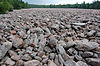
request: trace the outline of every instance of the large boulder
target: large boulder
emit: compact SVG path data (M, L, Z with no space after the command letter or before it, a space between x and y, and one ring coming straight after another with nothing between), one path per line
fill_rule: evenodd
M1 44L3 45L0 45L0 59L2 59L5 55L7 52L8 51L12 48L12 43L8 41Z
M78 42L77 40L75 48L77 48L79 50L92 50L99 47L99 44L95 42L89 42L85 39L79 41Z

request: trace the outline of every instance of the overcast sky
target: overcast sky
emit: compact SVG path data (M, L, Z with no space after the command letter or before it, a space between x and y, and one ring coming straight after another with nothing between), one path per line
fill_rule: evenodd
M78 2L78 3L82 3L84 1L87 3L89 2L90 3L95 0L24 0L22 0L31 4L46 4L44 5L51 4L74 4Z

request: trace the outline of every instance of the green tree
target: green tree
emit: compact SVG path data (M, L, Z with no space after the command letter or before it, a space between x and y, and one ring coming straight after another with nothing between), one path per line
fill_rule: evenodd
M13 6L11 5L7 2L0 2L0 13L5 13L9 11L12 11L13 10Z

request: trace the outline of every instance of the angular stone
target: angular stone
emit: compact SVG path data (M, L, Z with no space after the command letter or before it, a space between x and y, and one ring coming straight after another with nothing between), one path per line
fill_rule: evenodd
M87 36L92 36L97 32L95 30L91 30L91 31L87 33Z
M59 30L59 25L58 24L54 24L50 27L57 30Z
M73 48L69 48L67 51L69 55L74 55L74 51L77 51Z
M27 37L26 33L24 31L20 31L17 33L21 36L19 37L26 38Z
M36 28L35 29L34 27L33 32L37 33L37 35L42 34L45 32L39 27Z
M71 25L67 25L65 26L67 29L71 29Z
M52 61L55 57L55 53L50 53L49 58L50 56L50 58Z
M16 66L23 66L24 65L24 61L20 60L19 59L16 63Z
M49 66L57 66L53 61L49 60L48 65Z
M78 55L74 55L75 59L79 61L83 60L83 58L82 57Z
M36 33L32 35L34 36L32 38L33 40L32 39L33 43L32 45L36 47L37 47L38 42L39 40L37 34ZM30 41L29 43L31 43Z
M68 41L64 47L65 48L69 48L75 45L76 43L73 41Z
M57 44L60 44L62 46L66 46L66 45L65 41L61 40L57 42L59 43Z
M43 26L43 30L47 32L45 33L51 34L50 30L48 29L50 28L44 27Z
M4 42L3 45L0 45L0 59L2 59L5 55L7 52L8 51L12 48L12 43L8 41L6 42Z
M84 62L82 61L78 61L76 64L76 66L89 66Z
M10 58L16 61L20 59L20 57L21 56L17 55L17 53L11 50L9 51L9 55L12 57Z
M0 29L4 29L6 26L4 24L0 23Z
M43 49L46 43L46 39L43 34L40 34L39 38L38 36L39 42L39 51L43 51Z
M40 57L41 57L46 54L44 53L46 52L40 51L39 51L37 55Z
M82 57L93 57L93 53L91 52L84 52L82 55Z
M32 59L29 55L30 54L26 54L22 56L21 59L27 61L28 61Z
M60 53L58 56L59 63L63 66L64 62L64 60L61 55Z
M16 37L15 36L12 40L13 46L16 48L22 47L24 44L24 43L23 39Z
M42 58L38 56L35 56L34 58L39 61L42 61Z
M88 42L85 40L81 40L77 42L76 43L75 49L76 48L79 50L92 50L99 47L99 44L95 42Z
M68 55L63 47L59 45L56 46L58 47L56 47L58 51L59 55L60 53L62 57L65 61L71 58L70 57L69 55Z
M98 37L100 37L100 32L97 32L96 35Z
M26 53L32 54L33 47L30 47L30 46L26 48Z
M84 33L82 33L77 36L84 38L85 37Z
M77 31L80 30L80 26L72 25L71 28Z
M57 65L57 66L61 65L60 64L58 55L56 55L54 61Z
M13 61L9 58L4 62L8 65L12 66L16 63Z
M49 61L48 57L44 58L43 57L42 63L46 64L47 62L48 64L48 59Z
M76 62L72 60L66 60L68 61L64 62L64 65L67 66L76 66Z
M44 46L44 50L47 54L48 53L52 52L52 48L51 50L50 47L46 46L45 48Z
M52 47L55 47L53 46L57 45L57 41L59 41L53 36L49 37L49 39L50 39L48 44Z

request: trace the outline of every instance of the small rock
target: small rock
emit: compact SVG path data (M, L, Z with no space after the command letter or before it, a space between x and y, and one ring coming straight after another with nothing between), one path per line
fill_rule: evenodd
M57 45L57 41L59 41L53 36L49 37L50 41L49 39L49 44L51 47L55 47L53 46Z
M98 54L94 53L93 56L93 58L98 58L99 57Z
M16 63L16 66L23 66L24 65L24 61L20 60L19 59Z
M18 53L15 53L15 52L10 50L9 53L9 55L12 57L10 58L16 61L20 59L20 56L16 54Z
M39 34L43 34L45 32L39 27L35 28L32 30L39 35Z
M30 54L26 54L22 56L21 59L27 61L33 59L28 55Z
M77 30L75 31L80 30L81 27L79 26L72 25L72 27L71 25L72 29Z
M82 55L82 57L93 57L93 53L91 52L84 52Z
M43 57L41 56L45 55L45 52L41 51L39 51L38 54L39 57Z
M98 37L100 37L100 32L97 32L96 35Z
M64 65L67 66L76 66L76 62L72 60L66 60L68 61L64 62Z
M85 23L71 23L74 25L81 26L85 26L87 24Z
M13 46L16 48L22 47L24 44L24 43L23 39L16 37L15 36L12 40Z
M75 45L76 43L73 41L68 41L64 47L65 49L66 47L66 49L71 47Z
M57 56L56 54L54 61L57 65L58 66L60 65L59 60L58 54Z
M6 26L2 23L0 23L0 29L5 29Z
M37 34L35 34L37 33L33 34L32 40L33 38L33 44L32 45L36 47L37 47L37 45L39 40ZM30 43L30 42L29 41L29 43Z
M100 52L96 51L96 53L100 59Z
M42 63L46 64L48 61L48 57L47 57L43 59L42 62Z
M65 61L71 58L70 57L69 55L68 55L63 47L59 45L56 46L58 47L56 47L58 51L59 55L60 53L62 57Z
M95 30L91 30L91 31L87 33L87 36L92 36L97 32Z
M88 64L92 65L93 66L100 66L100 59L98 58L86 58Z
M44 46L44 50L47 54L48 53L52 52L52 48L51 50L47 45L45 48Z
M34 58L39 61L42 61L42 58L38 56L35 56Z
M84 59L80 56L78 55L76 55L74 56L76 60L80 61Z
M14 35L16 34L16 31L15 30L11 30L10 33Z
M35 57L37 54L37 52L32 52L34 53L30 54L31 57Z
M43 26L43 30L47 32L45 33L51 34L50 30L48 29L50 28L44 27Z
M76 66L89 66L84 62L82 61L78 61L76 64Z
M67 51L69 55L74 55L74 53L72 53L76 50L73 48L69 48Z
M24 62L24 66L42 66L40 62L37 60L29 60L31 61Z
M32 54L33 47L27 47L26 49L26 53L31 54Z
M9 58L4 62L8 65L12 66L16 63L13 61Z
M71 25L67 25L65 26L67 29L71 29Z
M63 66L64 62L64 60L61 55L60 53L58 56L59 63Z
M57 66L53 61L49 60L48 62L48 66Z
M84 33L80 33L82 34L79 34L79 38L80 37L84 38L85 37Z
M60 46L65 46L66 45L65 41L61 40L57 42L59 43L58 44L62 45Z
M27 37L26 33L24 31L20 31L17 33L21 36L19 37L26 38Z
M58 24L54 24L50 27L53 29L59 30L59 25Z
M39 42L39 51L43 51L43 47L44 48L46 43L46 39L43 34L40 34L39 38L38 36Z
M55 53L50 53L50 56L49 56L52 61L55 57Z

